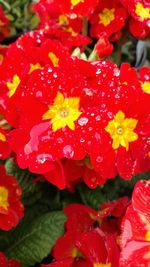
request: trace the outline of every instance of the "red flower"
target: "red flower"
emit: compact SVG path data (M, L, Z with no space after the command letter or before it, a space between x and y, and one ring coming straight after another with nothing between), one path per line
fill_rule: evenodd
M120 1L116 0L111 1L107 0L100 0L99 3L99 4L93 15L91 16L90 21L92 26L91 27L91 35L94 37L100 38L102 34L107 35L105 36L109 37L113 34L118 32L119 31L124 27L126 18L126 9L121 5Z
M67 219L66 226L67 231L71 231L84 232L88 231L93 226L97 219L97 212L91 208L87 206L79 204L72 204L70 205L65 207L64 210L65 214L67 215Z
M82 97L79 92L85 84L84 80L80 73L76 70L68 71L68 65L66 70L61 67L55 70L48 66L41 70L37 70L38 73L33 72L29 77L26 89L23 93L29 96L24 96L20 104L22 116L20 122L20 128L11 132L11 143L14 149L17 153L17 158L19 165L23 168L29 167L31 171L39 173L44 173L48 172L48 167L51 171L52 162L64 158L80 160L84 158L86 154L76 134L76 122L81 114ZM16 139L18 134L22 136L20 143L16 144ZM31 116L31 109L34 105L34 111ZM39 85L41 92L37 94L39 91ZM28 95L32 93L32 97ZM28 105L24 104L28 101Z
M22 192L20 187L15 177L9 176L6 175L5 170L3 166L0 166L0 229L8 231L9 230L17 225L19 221L23 216L23 211L24 209L22 204L20 201L21 194Z
M21 267L22 266L18 261L13 259L9 260L7 260L5 256L1 251L0 253L0 267Z
M100 101L103 108L97 108L90 110L83 116L88 119L86 125L82 125L82 132L86 132L83 145L90 155L92 164L94 170L100 173L102 178L110 178L115 177L118 172L122 178L129 179L140 171L140 164L147 155L147 151L149 134L149 108L148 99L143 95L139 89L139 82L137 77L137 86L135 82L129 84L130 76L127 81L123 80L117 81L115 76L119 77L119 70L114 67L114 76L109 80L111 87L109 88L103 84L101 88L103 96ZM83 115L81 115L80 120L81 120ZM131 77L131 83L132 81L132 75ZM139 104L140 102L140 110L139 108ZM109 169L108 166L108 161L109 163Z
M75 14L84 16L88 16L93 13L94 10L98 3L98 0L66 0L65 3L61 3L63 2L59 0L56 1L60 7L62 11L62 13L67 14Z
M139 79L142 91L145 93L150 94L150 68L146 67L143 67L139 69Z
M93 189L97 184L103 184L109 178L114 178L118 172L122 178L129 179L140 171L141 162L147 157L147 153L149 132L149 107L147 95L142 93L139 80L134 68L125 65L121 67L121 73L116 65L106 61L89 63L75 58L64 61L60 61L60 65L56 68L47 66L41 70L37 70L31 73L25 85L23 84L20 91L21 99L19 102L20 110L20 125L18 129L11 131L10 136L10 142L13 149L17 154L17 160L20 167L25 168L29 167L30 171L41 174L47 174L53 170L56 162L65 158L80 161L87 167L83 170L84 181ZM89 165L85 162L87 155L90 156ZM134 79L129 77L129 73L134 74ZM16 141L21 135L22 138L16 144ZM50 174L48 180L51 180ZM60 177L64 176L63 172ZM53 183L55 179L51 179ZM64 188L61 184L60 188Z
M77 47L79 47L83 45L86 45L91 41L89 37L81 34L82 30L82 25L83 23L82 18L80 15L72 13L70 14L64 12L63 9L65 5L61 3L61 5L55 1L48 1L42 0L35 4L34 7L35 12L39 15L40 19L40 23L38 27L40 30L50 38L54 40L54 38L60 41L63 45L67 47L72 51L72 48Z
M128 3L128 11L132 18L130 22L130 30L133 35L140 38L144 38L150 34L150 5L149 1L145 0L133 0Z
M120 267L128 266L132 266L134 265L139 266L144 265L142 266L148 267L150 259L149 255L150 237L149 225L150 215L149 209L150 189L150 185L149 181L141 181L136 184L133 193L132 200L132 204L128 208L124 217L122 224L122 233L120 237L121 254L120 263Z
M108 57L112 52L113 50L113 46L109 41L107 37L103 36L101 36L95 46L94 49L95 54L100 58Z
M104 233L110 235L110 234L114 234L119 235L120 233L120 225L123 217L128 205L129 205L129 201L127 197L122 197L115 201L103 203L101 206L99 211L98 212L97 219L101 220L101 228Z
M0 110L7 120L11 125L16 127L18 123L18 115L20 99L21 95L20 88L29 77L32 72L42 68L45 64L49 64L52 66L57 67L60 60L66 58L69 54L68 49L63 47L59 41L47 39L42 33L35 32L31 32L22 36L14 43L7 48L7 53L0 68L0 84L1 88L0 101Z
M119 250L116 244L115 239L113 235L108 236L108 237L104 235L104 234L101 230L97 229L93 230L83 234L82 233L80 240L76 241L76 245L77 247L86 258L89 263L96 267L102 264L102 266L111 267L115 267L119 266Z

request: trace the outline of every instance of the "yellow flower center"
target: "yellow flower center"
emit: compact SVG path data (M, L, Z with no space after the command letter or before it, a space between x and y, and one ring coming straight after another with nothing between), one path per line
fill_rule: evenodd
M1 141L5 142L6 140L6 138L4 134L0 133L0 141Z
M138 2L136 5L135 13L140 17L142 21L145 19L150 19L150 8L145 8L142 3Z
M48 56L52 62L54 67L57 67L58 65L59 59L53 52L49 52L48 55Z
M67 126L72 130L75 130L75 126L74 121L76 121L82 113L82 112L79 111L79 106L80 98L78 97L74 97L64 98L63 94L59 92L58 92L55 99L54 100L54 104L50 106L49 105L49 109L45 114L44 112L43 118L44 120L51 119L52 129L54 132L58 130Z
M11 97L15 94L17 88L20 83L21 80L20 80L19 76L15 74L13 77L12 82L7 82L6 84L9 90L8 96Z
M146 241L150 241L150 231L149 229L146 233L145 238Z
M104 264L100 263L96 263L95 262L94 267L111 267L111 263Z
M9 205L8 200L8 190L4 187L0 186L0 208L2 208L7 209Z
M39 63L33 64L31 62L30 67L29 74L31 74L34 70L41 69L41 65Z
M134 132L135 127L136 128L138 121L138 120L131 118L125 118L125 114L121 111L117 111L119 112L114 116L114 119L110 121L105 129L110 135L113 141L112 145L113 149L118 149L120 145L121 146L125 147L128 152L129 147L129 143L137 140L138 139L138 135Z
M146 81L142 83L141 84L142 90L146 93L150 94L150 82Z
M73 37L77 36L77 34L73 29L72 27L67 27L69 28L66 28L63 30L69 33L71 33L72 38Z
M99 23L101 23L105 26L108 26L115 18L115 11L114 7L113 9L110 9L104 8L102 12L102 13L99 14Z
M84 3L84 0L71 0L71 4L74 6L78 5L80 3Z
M60 15L58 19L60 25L68 25L69 23L68 19L67 19L66 15Z

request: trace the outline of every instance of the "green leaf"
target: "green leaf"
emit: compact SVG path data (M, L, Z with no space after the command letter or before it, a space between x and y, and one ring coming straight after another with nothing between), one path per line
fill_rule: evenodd
M11 244L9 248L5 252L8 258L14 258L20 260L24 267L28 267L40 262L46 257L50 254L51 250L55 243L58 238L63 235L64 229L64 223L66 218L63 212L51 212L46 214L45 214L31 222L31 221L26 224L22 227L16 228L11 235Z
M80 192L80 196L82 200L82 202L86 205L90 206L95 209L98 210L100 206L100 204L101 204L106 201L105 195L104 194L102 190L102 187L97 187L97 188L93 190L94 189L89 189L87 186L83 185L82 186L78 188L79 192Z
M6 162L5 166L6 168L7 173L10 175L14 175L17 179L23 191L22 199L24 204L26 205L30 205L35 203L36 202L41 198L42 191L41 190L41 184L39 183L34 182L34 177L35 179L36 175L31 173L27 170L23 170L21 169L14 163L12 158L9 158Z

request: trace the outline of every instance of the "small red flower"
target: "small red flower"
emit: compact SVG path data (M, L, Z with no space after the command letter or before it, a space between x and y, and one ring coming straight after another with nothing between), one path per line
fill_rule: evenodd
M103 36L101 36L95 46L94 49L95 54L100 58L108 57L112 52L113 50L113 46L109 41L107 37Z
M20 201L21 194L22 192L20 187L15 177L9 176L6 175L5 170L3 166L0 166L0 229L7 231L16 226L21 218L23 217L23 209L24 211L23 205Z
M150 5L149 1L145 0L133 0L128 3L128 11L131 16L131 20L129 25L131 33L135 36L140 38L144 38L150 34Z
M88 262L92 264L92 266L96 266L95 267L103 265L107 267L118 267L119 265L119 250L116 244L115 239L113 235L105 236L105 235L101 230L97 229L94 230L83 234L82 233L80 240L76 241L76 245L77 247L80 251L86 258Z
M109 37L113 34L118 32L119 31L124 27L126 18L126 9L121 5L120 1L116 0L111 1L107 0L100 0L98 6L93 14L90 19L91 25L91 35L94 37L100 38L102 34L107 35L105 36Z
M22 267L22 266L18 261L13 259L9 260L7 260L4 254L2 253L4 252L0 252L0 267Z
M42 68L46 64L56 67L59 65L59 61L69 56L68 49L62 46L60 42L56 40L51 40L47 38L41 33L37 32L33 32L27 33L23 35L14 43L7 48L7 53L0 68L0 84L1 88L0 99L0 111L8 121L10 125L16 127L18 123L18 115L20 99L21 95L20 88L29 77L32 72L36 72L37 70Z
M143 67L139 69L139 80L142 91L147 94L150 94L150 68L148 67Z
M98 3L98 0L66 0L65 3L61 3L63 2L59 0L55 1L57 2L61 9L64 14L75 14L84 16L88 16L92 14L94 10Z
M128 207L122 223L122 233L120 237L121 254L120 261L120 266L123 267L127 266L132 267L133 265L137 266L141 266L141 264L146 267L149 267L150 258L149 254L150 238L149 222L150 218L149 206L150 192L150 181L141 181L136 184L133 192L131 205Z

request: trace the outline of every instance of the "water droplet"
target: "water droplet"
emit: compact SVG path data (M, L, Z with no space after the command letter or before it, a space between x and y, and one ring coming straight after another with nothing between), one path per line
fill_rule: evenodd
M63 143L63 139L61 138L57 138L57 142L60 144Z
M93 96L93 91L89 88L85 88L82 90L86 93L85 94L89 96Z
M42 164L46 162L47 161L52 161L53 160L53 156L50 154L39 154L38 156L37 154L37 159L38 163Z
M96 121L100 121L101 120L101 116L99 115L97 116L96 117Z
M114 76L118 77L120 74L120 70L117 68L115 68L114 71Z
M87 124L88 122L88 118L84 117L82 117L78 120L78 124L81 126L83 126Z
M85 141L85 139L81 138L80 141L82 143L86 142Z
M42 97L42 91L37 91L36 93L36 97Z
M88 130L91 131L94 129L91 127L89 127Z
M74 152L73 148L69 145L66 145L63 149L64 156L67 158L72 158L74 156Z
M95 138L98 140L100 140L100 134L99 133L95 133Z
M100 163L103 162L103 157L99 156L96 158L96 162Z
M53 77L56 78L57 78L57 73L53 73Z

